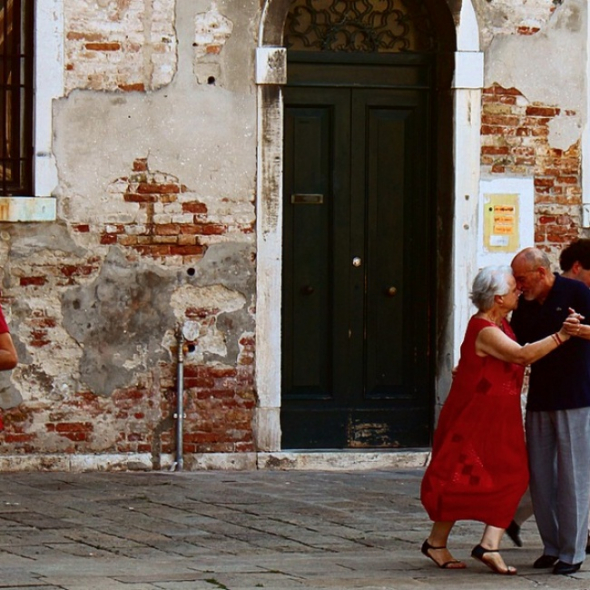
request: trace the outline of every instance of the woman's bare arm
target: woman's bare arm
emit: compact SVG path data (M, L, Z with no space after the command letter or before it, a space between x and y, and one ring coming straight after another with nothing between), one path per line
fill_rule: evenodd
M17 365L18 359L17 353L12 339L10 333L2 333L0 336L0 371L14 369Z

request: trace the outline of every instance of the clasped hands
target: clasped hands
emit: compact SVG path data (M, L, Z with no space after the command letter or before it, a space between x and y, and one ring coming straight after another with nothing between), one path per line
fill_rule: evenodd
M584 316L578 313L574 309L568 308L569 314L567 318L566 318L560 331L560 333L564 333L570 336L579 336L582 328L581 322L584 318Z

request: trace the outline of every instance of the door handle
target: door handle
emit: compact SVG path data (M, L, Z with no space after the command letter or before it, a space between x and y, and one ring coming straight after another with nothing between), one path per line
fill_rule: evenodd
M362 263L362 261L360 257L354 257L352 260L352 265L355 267L360 267Z
M397 288L393 286L390 287L385 290L385 292L386 296L390 297L394 297L397 293Z

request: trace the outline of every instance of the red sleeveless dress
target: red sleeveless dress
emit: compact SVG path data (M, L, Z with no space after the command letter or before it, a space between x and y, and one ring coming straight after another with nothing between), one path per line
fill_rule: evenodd
M484 319L471 317L461 349L461 356L449 395L442 409L434 437L431 462L427 468L421 486L421 501L432 521L477 520L493 526L505 528L510 524L520 499L527 488L529 476L521 409L520 395L525 367L502 361L491 356L479 357L475 351L475 341L480 331L495 324ZM503 321L503 329L511 338L516 339L507 321Z

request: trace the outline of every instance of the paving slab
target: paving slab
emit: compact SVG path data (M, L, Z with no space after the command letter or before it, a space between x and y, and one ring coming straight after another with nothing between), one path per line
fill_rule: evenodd
M470 557L471 548L479 541L483 526L473 522L458 523L449 542L455 555L467 561L467 570L441 571L419 551L431 525L418 499L423 467L345 471L341 470L157 472L125 473L90 472L86 473L31 472L5 473L0 478L0 589L55 590L296 590L435 590L590 590L590 560L573 576L553 576L550 571L533 570L532 564L542 551L534 520L523 526L524 548L514 548L507 539L503 551L506 562L519 568L519 576L498 576Z

